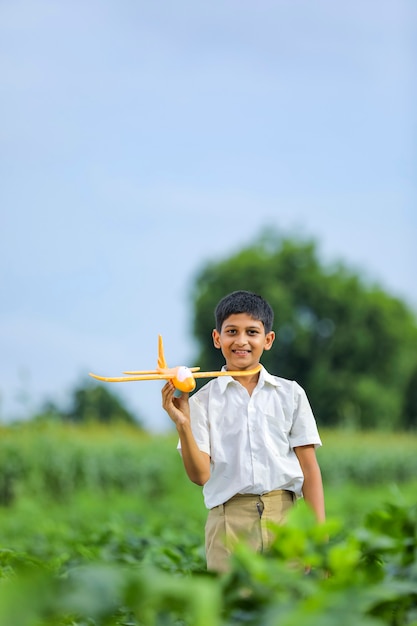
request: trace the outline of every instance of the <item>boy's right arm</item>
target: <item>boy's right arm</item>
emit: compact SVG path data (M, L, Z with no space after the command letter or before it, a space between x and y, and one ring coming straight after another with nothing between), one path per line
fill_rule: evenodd
M189 400L188 402L189 394L182 393L180 397L174 397L175 388L172 382L168 381L162 390L162 406L176 426L179 436L181 444L181 452L184 465L187 474L191 481L201 486L205 484L210 476L210 459L209 455L199 449L192 432L190 419Z

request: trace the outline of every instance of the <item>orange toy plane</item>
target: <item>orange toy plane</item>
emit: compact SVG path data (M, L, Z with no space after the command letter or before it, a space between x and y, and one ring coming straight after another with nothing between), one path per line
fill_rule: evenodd
M90 373L89 375L98 380L106 382L126 382L146 380L172 380L175 388L182 392L190 392L194 390L196 386L195 378L207 378L223 376L247 376L255 374L261 369L261 364L252 370L232 371L223 371L201 372L199 367L195 367L189 368L185 366L180 366L169 368L165 360L163 344L161 335L158 336L158 356L157 367L155 370L133 371L126 371L124 376L118 377L103 377Z

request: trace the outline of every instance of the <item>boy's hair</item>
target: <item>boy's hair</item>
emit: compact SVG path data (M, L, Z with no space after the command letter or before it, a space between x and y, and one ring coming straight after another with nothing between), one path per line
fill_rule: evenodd
M246 313L254 319L261 321L263 323L266 335L272 330L274 315L272 308L267 301L257 294L248 291L240 290L231 293L222 298L216 306L215 311L216 329L220 332L223 324L226 319L233 314Z

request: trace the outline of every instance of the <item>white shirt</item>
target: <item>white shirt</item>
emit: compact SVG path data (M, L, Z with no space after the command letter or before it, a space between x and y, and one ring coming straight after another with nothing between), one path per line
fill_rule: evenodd
M205 505L209 509L225 502L237 493L261 494L278 489L288 489L300 496L303 482L302 471L293 447L312 444L319 447L321 443L315 419L305 392L297 382L270 375L263 367L257 385L251 396L245 388L231 377L226 376L213 379L190 398L191 424L193 434L199 449L210 455L211 475L203 490Z

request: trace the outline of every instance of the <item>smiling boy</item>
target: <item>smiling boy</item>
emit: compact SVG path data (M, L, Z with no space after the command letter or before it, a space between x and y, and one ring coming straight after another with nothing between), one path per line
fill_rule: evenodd
M209 511L205 530L207 566L209 570L221 572L227 571L233 547L239 539L246 539L257 551L267 550L274 537L268 523L283 524L287 512L301 495L314 511L317 521L322 522L325 517L323 487L315 450L321 443L315 420L305 392L296 382L271 375L263 367L255 375L215 378L190 397L186 393L176 398L174 385L169 381L162 390L163 406L175 424L179 435L179 447L187 474L192 481L203 486L204 502ZM216 326L212 334L214 346L221 351L225 359L224 370L239 371L254 369L259 364L264 350L271 350L276 335L272 329L274 315L269 303L260 296L248 291L235 291L221 299L215 310Z

